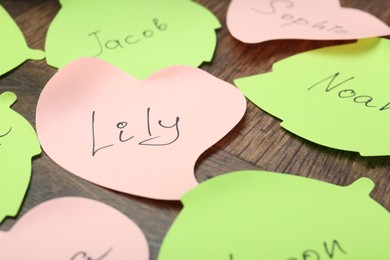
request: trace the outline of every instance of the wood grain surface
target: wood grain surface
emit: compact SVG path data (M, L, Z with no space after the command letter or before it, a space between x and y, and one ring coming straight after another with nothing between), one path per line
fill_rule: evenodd
M237 170L256 169L303 176L340 185L348 185L364 175L374 181L376 186L371 196L390 211L390 157L363 157L356 153L330 149L305 140L281 128L279 120L264 112L248 101L247 111L242 121L226 136L211 148L204 152L197 162L195 172L197 180L201 182L218 175ZM127 215L143 230L149 243L151 259L156 259L162 241L167 231L182 207L181 202L161 201L142 198L112 191L90 183L68 172L57 165L44 153L33 160L33 170L31 182L20 213L16 219L9 218L0 226L1 230L9 230L18 219L29 210L40 203L55 197L70 196L81 196L95 199L112 206ZM196 0L201 4L211 10L221 22L222 28L217 31L218 42L214 58L211 63L203 64L202 69L232 84L234 79L270 71L272 63L295 54L313 49L348 42L341 41L276 40L257 44L244 44L231 37L226 27L226 14L229 0ZM19 98L12 108L28 119L34 127L36 106L40 92L51 77L56 73L57 69L50 67L44 61L28 61L12 71L0 77L0 92L12 90ZM45 36L50 23L60 8L58 0L4 0L0 2L16 21L23 32L30 47L44 49ZM390 26L390 0L341 0L342 6L364 10L376 16Z

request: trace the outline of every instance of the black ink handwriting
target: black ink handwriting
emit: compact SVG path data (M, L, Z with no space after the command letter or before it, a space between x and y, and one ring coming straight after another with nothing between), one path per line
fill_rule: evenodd
M329 256L332 260L335 254L335 250L337 246L338 250L344 254L346 254L346 251L343 249L341 247L338 241L337 240L333 240L332 245L331 251L330 249L329 251L328 246L326 242L323 243L325 250L328 256Z
M335 259L335 254L336 248L337 248L339 252L345 255L347 254L345 250L341 247L340 243L336 240L332 241L331 249L329 249L327 242L323 242L324 250L325 254L321 254L320 251L319 251L312 249L307 249L302 252L302 260L317 260L324 259L322 260L329 259ZM298 260L301 258L293 257L289 257L291 258L287 258L287 260ZM322 258L324 257L329 257L327 258Z
M331 80L330 81L325 90L327 92L328 92L345 83L351 80L355 79L355 77L350 77L347 79L339 83L332 87L333 81L341 74L338 72L334 74L322 80L321 80L310 87L307 89L310 90L320 84L329 80Z
M10 127L8 131L6 133L2 134L0 134L0 138L3 137L4 137L10 133L12 129L12 127Z
M175 127L176 132L176 136L172 141L160 143L161 142L148 142L154 140L155 140L161 137L162 136L157 136L149 138L138 143L140 144L139 145L159 146L163 146L168 145L173 143L178 139L180 135L179 126L178 124L180 119L179 117L176 117L176 120L174 124L170 126L166 126L162 124L162 120L159 120L157 124L163 128L171 128ZM150 108L148 108L147 111L147 127L149 136L152 136L150 124Z
M294 7L294 3L292 1L286 0L271 0L269 3L269 8L270 9L266 10L256 7L251 7L251 11L252 10L259 13L265 14L269 14L269 15L277 13L276 12L276 3L283 3L287 4L285 6L286 8L290 8Z
M316 30L327 32L342 34L348 32L343 26L339 25L335 25L330 23L326 20L318 21L313 21L303 17L295 15L292 13L283 12L280 14L278 14L278 18L281 22L280 27L285 27L294 25L298 26L302 26ZM279 6L285 9L292 9L296 6L292 0L269 0L267 8L254 7L254 6L250 7L251 10L262 15L276 15L280 10Z
M130 136L130 137L123 139L122 137L124 130L121 130L119 136L120 143L121 142L126 142L132 139L135 136ZM127 127L127 122L124 121L122 122L117 123L117 128L120 129L125 129L123 128Z
M320 256L319 253L314 250L310 249L306 250L302 253L302 259L305 260L309 260L307 259L314 260L320 260Z
M111 247L104 253L99 257L98 258L94 258L90 256L84 251L80 251L73 255L70 259L71 260L101 260L105 258L112 250L113 248Z
M138 143L138 145L147 146L166 146L172 144L177 141L180 136L180 132L179 127L180 117L176 117L175 122L170 125L164 124L162 120L157 120L157 126L162 129L174 129L175 134L167 140L162 140L163 136L161 135L154 136L151 121L156 121L151 119L151 109L149 106L146 111L146 128L148 136L147 138L143 137ZM97 146L97 142L98 138L97 136L96 121L96 111L92 111L92 117L91 121L92 131L92 156L95 156L97 152L111 147L115 145L114 141L110 143L101 146ZM119 131L118 138L120 143L125 143L131 140L137 136L130 134L126 132L128 126L128 122L125 121L121 121L116 124L116 127Z
M369 95L358 95L354 89L350 88L346 88L344 89L338 90L337 95L340 98L344 99L351 98L354 103L360 104L364 104L365 107L370 108L378 108L378 105L372 104L374 98ZM325 86L325 92L330 92L338 88L342 85L355 79L355 77L349 77L345 79L338 83L334 82L340 75L339 71L338 72L317 82L306 90L311 90L315 88L319 88L321 86ZM379 111L383 111L390 108L390 101L384 105L379 107Z
M94 155L100 150L113 146L115 144L112 144L106 145L96 149L96 142L95 125L95 111L93 111L92 114L92 141L93 139L92 148L92 156L96 156Z
M2 134L0 134L0 138L1 138L6 136L11 132L12 128L11 126L8 131L6 133ZM1 142L0 144L1 146Z
M101 36L102 30L96 30L88 34L88 37L92 37L98 50L95 54L90 56L98 57L103 54L104 50L109 50L122 49L126 46L137 44L145 39L150 38L154 36L156 31L165 31L168 27L166 23L162 23L156 18L152 19L152 23L154 27L153 29L146 29L141 32L137 34L128 34L122 39L124 40L116 39L102 40Z

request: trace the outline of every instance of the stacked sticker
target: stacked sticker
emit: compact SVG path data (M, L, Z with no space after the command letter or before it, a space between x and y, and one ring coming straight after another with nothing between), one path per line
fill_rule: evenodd
M0 224L6 216L15 216L18 212L24 197L30 181L31 171L31 163L32 157L41 153L39 142L36 134L33 128L27 120L9 107L16 101L16 94L9 92L5 92L0 95L0 184Z
M114 3L110 0L60 0L62 8L54 19L49 28L46 39L46 51L48 64L60 68L80 57L97 57L116 65L123 70L138 78L143 79L162 68L173 65L189 65L197 67L203 62L211 60L216 46L216 35L215 30L221 26L215 16L208 10L190 0L169 0L165 1L145 0L118 0Z
M379 259L390 259L390 251L388 247L390 239L390 213L368 196L374 185L369 179L363 178L346 187L341 187L306 178L291 175L254 171L242 171L216 177L203 183L183 196L184 209L178 216L164 240L159 255L159 260L198 260L202 259L225 260L256 259L283 259L287 260L310 259L345 259L356 260Z
M0 46L0 75L1 75L13 69L22 63L27 59L32 59L36 60L44 58L44 53L39 50L33 50L28 47L24 37L22 33L17 25L10 15L6 12L4 8L0 5L0 33L1 37Z
M143 81L134 78L106 62L96 58L82 58L61 69L46 85L39 98L36 115L37 130L43 149L57 163L69 171L92 182L109 188L136 195L159 199L176 200L185 192L198 184L194 176L194 164L201 154L225 135L240 121L246 111L246 100L242 93L235 87L199 69L186 66L175 66L162 69Z
M390 35L390 28L384 23L370 14L357 9L342 8L338 0L232 0L228 9L227 16L227 27L232 35L239 40L246 43L256 43L265 41L279 39L313 39L317 40L346 39L355 39Z
M268 112L283 120L281 126L294 133L313 142L334 148L352 151L356 151L365 156L390 155L389 122L388 117L390 113L390 93L388 71L390 63L390 41L386 39L370 39L360 40L356 43L319 49L296 55L276 63L273 67L273 72L241 79L235 80L236 84L252 102Z
M120 212L102 203L89 199L73 197L66 197L51 200L43 203L32 209L25 215L7 232L0 232L0 244L2 249L0 253L0 259L65 259L74 260L97 259L126 259L149 260L148 244L141 230L133 222Z

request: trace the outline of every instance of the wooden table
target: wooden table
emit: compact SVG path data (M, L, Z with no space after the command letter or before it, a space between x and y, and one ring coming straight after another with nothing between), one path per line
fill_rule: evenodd
M278 120L248 102L248 107L245 117L231 132L211 148L204 152L197 162L195 172L196 178L200 182L221 174L237 170L254 169L286 173L304 176L340 185L348 185L362 176L367 176L375 182L376 187L371 196L390 211L390 157L362 157L358 153L341 151L324 147L305 140L281 128ZM162 241L167 231L182 207L181 202L160 201L119 193L97 186L71 174L57 165L44 153L33 161L33 172L30 186L18 218L6 220L1 226L1 230L9 230L17 219L36 205L52 198L66 196L82 196L101 201L118 209L134 221L144 231L150 247L151 259L156 259ZM334 45L342 42L334 41L279 40L250 45L244 44L231 37L226 27L226 14L229 0L199 0L198 2L211 10L220 20L222 28L217 31L218 43L213 62L200 67L219 78L231 83L234 79L269 71L274 62L298 53L321 47ZM47 82L57 70L47 65L44 61L28 61L16 69L0 77L0 91L11 90L19 97L17 103L12 108L23 115L35 126L35 112L39 94ZM50 23L60 7L58 0L2 0L0 2L17 22L32 48L44 49L45 36ZM343 6L357 8L371 13L390 25L390 2L386 0L341 0Z

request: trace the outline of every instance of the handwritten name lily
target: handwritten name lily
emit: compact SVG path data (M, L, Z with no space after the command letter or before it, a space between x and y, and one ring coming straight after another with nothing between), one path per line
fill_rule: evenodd
M176 117L173 124L167 125L160 120L156 120L158 124L151 125L151 109L149 106L146 111L146 129L147 135L144 134L136 143L141 146L165 146L170 145L177 141L180 135L179 126L180 117ZM94 156L100 151L114 146L114 145L126 143L137 137L127 130L129 125L127 121L122 121L118 122L113 128L116 128L118 132L116 144L115 142L103 145L98 145L98 138L96 126L96 120L99 120L97 113L93 110L91 119L92 125L92 156ZM156 126L161 129L172 129L173 135L170 134L167 139L162 135L154 135L154 131Z

